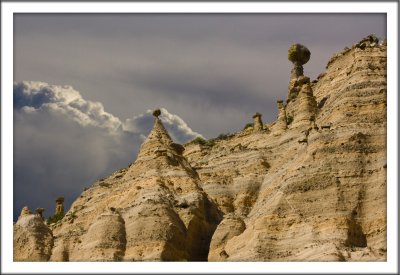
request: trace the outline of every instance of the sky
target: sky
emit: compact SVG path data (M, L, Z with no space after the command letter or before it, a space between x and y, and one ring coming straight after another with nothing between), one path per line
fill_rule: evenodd
M45 216L53 215L57 196L65 196L67 209L85 187L91 186L96 180L132 163L135 159L140 146L152 127L151 109L162 108L163 114L161 118L175 141L184 143L198 136L208 139L222 134L240 131L246 123L251 122L253 113L260 112L264 122L273 122L277 115L277 100L286 98L291 66L287 58L287 49L294 43L301 43L311 50L311 59L304 67L304 73L314 80L322 72L331 56L372 33L382 39L386 38L386 14L16 14L14 20L14 220L18 217L22 207L26 205L32 210L38 207L46 207Z

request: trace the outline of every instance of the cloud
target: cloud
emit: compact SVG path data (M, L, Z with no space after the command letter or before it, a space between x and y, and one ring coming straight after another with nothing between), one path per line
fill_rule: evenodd
M192 130L186 123L183 119L178 116L174 114L169 113L165 108L161 108L161 114L160 118L166 128L171 136L173 140L178 141L176 142L184 143L197 137L204 137L200 134ZM131 119L127 119L123 125L123 130L137 134L149 132L153 124L154 118L152 114L152 110L148 109L145 114L141 114L136 116Z
M251 122L251 115L256 111L262 113L264 122L273 121L277 114L276 100L286 98L291 65L287 58L287 49L294 43L301 43L310 48L311 58L305 67L305 73L313 79L325 70L325 66L332 55L372 32L381 37L386 37L386 14L268 14L57 14L16 14L14 25L14 71L15 79L39 79L44 81L69 84L81 91L85 98L100 100L111 113L121 118L132 117L131 109L141 114L153 106L161 106L185 118L186 122L207 137L215 137L220 134L242 129L246 123Z
M70 86L61 86L49 85L43 82L20 82L18 83L14 83L14 108L31 114L36 111L45 112L49 115L53 113L63 114L83 126L93 126L107 129L110 131L116 131L121 125L121 121L116 117L111 114L104 111L103 105L99 102L86 101L82 97L79 92L75 90Z
M54 205L53 199L59 195L65 195L67 207L82 192L83 188L89 186L97 179L107 175L117 169L128 166L136 157L139 147L151 129L154 121L150 110L143 114L137 115L122 122L119 118L105 111L104 106L99 102L85 100L78 91L69 86L50 85L43 82L19 82L14 84L14 219L18 216L22 207L26 205L33 209L37 207L47 208L46 215L52 214ZM161 118L174 141L183 143L201 135L193 131L179 116L170 113L162 107L162 114Z

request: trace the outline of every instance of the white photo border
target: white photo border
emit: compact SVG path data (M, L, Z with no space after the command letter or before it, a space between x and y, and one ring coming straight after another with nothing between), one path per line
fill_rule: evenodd
M313 274L334 273L358 273L362 274L381 273L398 273L398 181L397 176L398 158L397 154L398 128L398 84L397 80L398 72L398 2L377 2L215 2L29 2L1 2L1 74L1 123L2 147L1 156L2 160L1 187L1 267L3 273L57 274L64 273L124 274L129 273L152 274L156 273L175 274L207 273L218 274L262 274L271 273L276 274L299 273ZM388 68L387 79L387 150L387 166L387 262L312 262L240 262L224 263L220 262L188 263L160 262L121 262L117 263L93 262L65 262L61 263L51 262L13 262L13 233L12 229L13 219L12 212L13 196L13 18L14 13L385 13L387 17L387 64Z

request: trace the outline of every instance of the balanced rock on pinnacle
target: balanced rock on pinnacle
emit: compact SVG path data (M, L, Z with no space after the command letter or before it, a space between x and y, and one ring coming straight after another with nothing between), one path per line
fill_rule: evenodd
M161 114L161 110L159 109L155 109L153 112L153 116L155 117L159 117Z
M294 44L289 48L288 53L288 58L294 65L294 66L292 70L292 78L296 78L303 75L303 69L302 65L306 64L309 61L311 54L308 48L300 44Z

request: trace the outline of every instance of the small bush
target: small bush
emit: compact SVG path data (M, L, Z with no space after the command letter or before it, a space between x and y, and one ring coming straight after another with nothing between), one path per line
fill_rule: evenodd
M196 138L192 141L194 144L204 145L206 144L206 140L200 137L198 137Z
M217 139L220 140L225 140L229 138L229 133L225 134L222 134L218 135Z
M200 137L195 138L192 142L193 144L197 144L211 147L215 145L215 139L206 140Z
M252 123L247 123L243 129L244 130L248 129L249 128L254 127L254 124Z
M205 145L211 147L213 147L215 144L215 139L211 139L207 141L206 141Z
M290 93L290 94L288 98L289 101L292 101L296 99L297 98L297 94L294 92Z
M61 220L62 220L65 215L64 213L57 213L59 214L54 214L54 215L49 217L47 220L47 224L49 225L55 223L56 223Z

